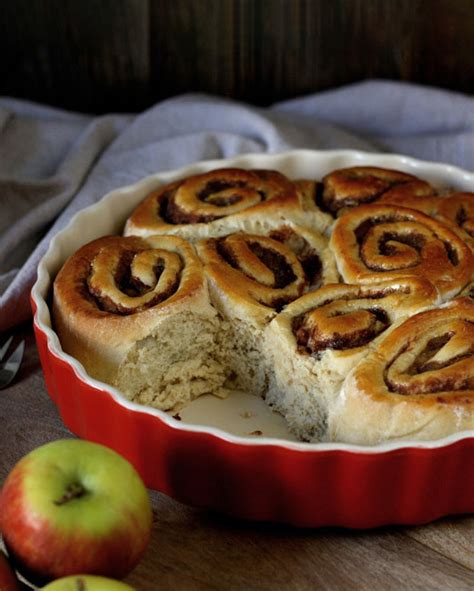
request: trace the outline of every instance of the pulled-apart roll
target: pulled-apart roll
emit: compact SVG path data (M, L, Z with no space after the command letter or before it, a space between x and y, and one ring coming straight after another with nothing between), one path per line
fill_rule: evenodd
M474 304L469 298L459 298L448 305L415 315L397 327L378 343L377 348L361 361L344 382L341 394L336 405L329 411L329 437L334 440L362 444L375 444L382 441L404 439L416 440L437 439L458 431L474 429Z
M472 278L474 266L474 259L470 249L450 227L416 210L385 204L372 204L355 208L338 219L333 229L330 242L335 255L339 271L346 282L366 284L387 279L396 279L402 276L413 275L424 277L433 283L445 300L459 293Z
M340 284L330 284L304 296L292 303L270 323L265 336L265 348L268 358L268 365L272 368L266 400L284 416L293 432L305 440L319 440L325 435L328 408L335 403L341 384L349 372L396 322L437 303L438 295L432 284L421 278L410 277L395 281L388 281L368 286Z
M198 252L205 265L212 302L228 324L223 332L222 347L233 368L235 378L233 387L263 394L267 381L263 350L262 331L265 326L282 308L308 291L326 283L337 281L338 277L333 257L327 246L327 240L316 232L288 223L264 235L237 232L221 238L212 238L200 241L197 245Z
M128 397L138 402L164 409L179 407L203 393L210 392L219 394L226 378L214 352L218 327L217 315L210 303L201 264L192 246L176 236L156 236L148 238L110 236L98 239L84 246L68 259L56 278L54 285L53 308L54 323L64 350L79 360L90 376L115 385Z
M226 317L232 317L259 326L265 325L279 310L311 289L315 289L324 284L339 280L332 254L327 247L327 240L317 232L289 223L278 227L265 234L236 232L220 238L212 238L200 241L197 245L198 253L205 265L205 272L210 281L210 285L213 301Z
M235 168L224 168L189 177L166 185L149 194L138 206L128 219L125 228L125 235L136 235L147 236L155 234L174 234L182 236L192 241L209 236L221 236L229 233L229 221L244 231L248 230L248 224L255 223L264 230L268 228L268 221L278 222L288 219L313 226L321 231L327 228L331 221L329 217L321 213L312 200L305 184L294 183L277 171L267 170L247 170Z

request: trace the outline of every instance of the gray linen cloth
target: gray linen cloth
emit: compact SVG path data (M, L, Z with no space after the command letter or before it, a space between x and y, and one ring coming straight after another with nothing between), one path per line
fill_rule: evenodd
M370 151L392 151L431 160L452 163L474 171L474 98L442 90L386 81L368 81L276 104L270 108L260 109L219 98L200 95L185 95L162 102L138 115L110 115L94 117L66 112L8 98L0 99L0 332L30 318L29 292L34 281L38 263L53 235L64 226L75 212L95 202L109 191L153 173L180 167L198 160L230 157L242 153L274 153L300 148L319 149L352 148Z

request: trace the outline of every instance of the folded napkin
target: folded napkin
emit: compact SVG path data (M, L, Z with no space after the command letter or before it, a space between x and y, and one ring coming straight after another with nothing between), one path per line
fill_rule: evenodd
M351 148L369 151L392 151L431 160L452 163L474 171L474 99L457 93L395 82L369 81L276 104L269 108L261 109L220 98L200 95L186 95L164 101L138 115L110 115L95 117L66 112L8 98L0 99L0 332L30 318L29 292L35 279L37 264L55 233L65 226L75 212L95 202L112 189L135 182L146 175L183 166L198 160L230 157L242 153L275 153L299 148L320 149Z

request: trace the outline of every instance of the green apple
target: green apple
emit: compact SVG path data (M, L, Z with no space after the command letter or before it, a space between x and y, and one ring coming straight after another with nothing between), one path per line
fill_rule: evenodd
M83 573L122 578L128 574L141 558L149 541L152 521L152 514L148 493L140 477L130 463L117 453L104 446L81 440L57 440L34 450L19 461L7 477L0 493L0 530L9 553L17 569L28 579L39 584L72 574Z
M113 579L91 575L75 575L56 580L43 588L43 591L135 591L133 588L126 584L120 582Z

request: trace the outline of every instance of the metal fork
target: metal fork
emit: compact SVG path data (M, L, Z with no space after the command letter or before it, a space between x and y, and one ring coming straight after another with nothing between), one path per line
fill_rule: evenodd
M21 364L24 352L25 345L25 341L22 339L10 355L4 360L13 340L13 334L7 340L0 349L0 389L7 387L15 377Z

